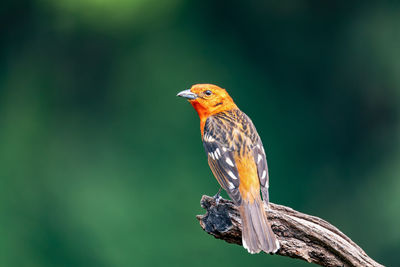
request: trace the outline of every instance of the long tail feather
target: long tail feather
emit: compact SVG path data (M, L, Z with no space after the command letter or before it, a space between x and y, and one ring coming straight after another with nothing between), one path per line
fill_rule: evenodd
M251 203L247 201L243 201L239 209L242 222L242 239L243 245L248 251L248 252L253 254L262 251L269 253L275 253L280 247L279 243L274 234L268 222L266 214L263 207L263 203L260 198L256 199Z

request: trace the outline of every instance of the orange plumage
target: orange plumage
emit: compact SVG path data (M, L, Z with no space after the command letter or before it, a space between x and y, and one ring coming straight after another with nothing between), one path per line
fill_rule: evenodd
M260 194L260 189L265 203L268 205L269 200L268 191L269 183L268 170L265 153L261 140L250 118L239 109L225 90L215 85L209 84L196 84L189 90L182 91L177 95L187 98L199 115L201 133L203 144L208 156L208 162L213 173L221 186L238 206L242 220L242 236L243 246L251 253L257 253L262 250L268 253L275 253L279 248L279 243L271 229L266 216Z

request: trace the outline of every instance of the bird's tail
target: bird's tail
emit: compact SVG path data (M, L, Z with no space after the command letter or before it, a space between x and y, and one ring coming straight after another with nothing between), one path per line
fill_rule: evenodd
M267 253L275 253L280 247L279 243L274 234L268 222L261 198L259 197L253 200L253 202L247 201L243 199L241 205L239 209L242 222L242 237L243 247L247 249L249 253L253 254L255 253L259 253L261 250Z

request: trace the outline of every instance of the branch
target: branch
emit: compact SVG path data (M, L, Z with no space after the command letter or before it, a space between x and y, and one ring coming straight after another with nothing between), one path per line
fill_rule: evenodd
M373 260L354 242L335 227L320 218L301 213L285 206L269 203L268 217L271 226L279 241L280 241L281 247L276 254L296 258L315 263L322 266L361 266L365 267L372 266L382 266ZM201 206L207 211L206 214L197 216L201 226L206 232L214 236L215 238L224 240L227 242L242 245L241 232L241 221L237 207L229 200L221 199L217 205L214 199L208 196L203 196L201 200Z

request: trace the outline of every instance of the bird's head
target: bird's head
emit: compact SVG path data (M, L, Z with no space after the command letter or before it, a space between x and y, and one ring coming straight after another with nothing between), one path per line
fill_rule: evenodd
M237 107L225 89L224 89L212 84L196 84L189 89L182 91L176 95L187 99L192 105L195 109L199 115L200 119L206 119L208 116L216 114L224 111L233 109Z

